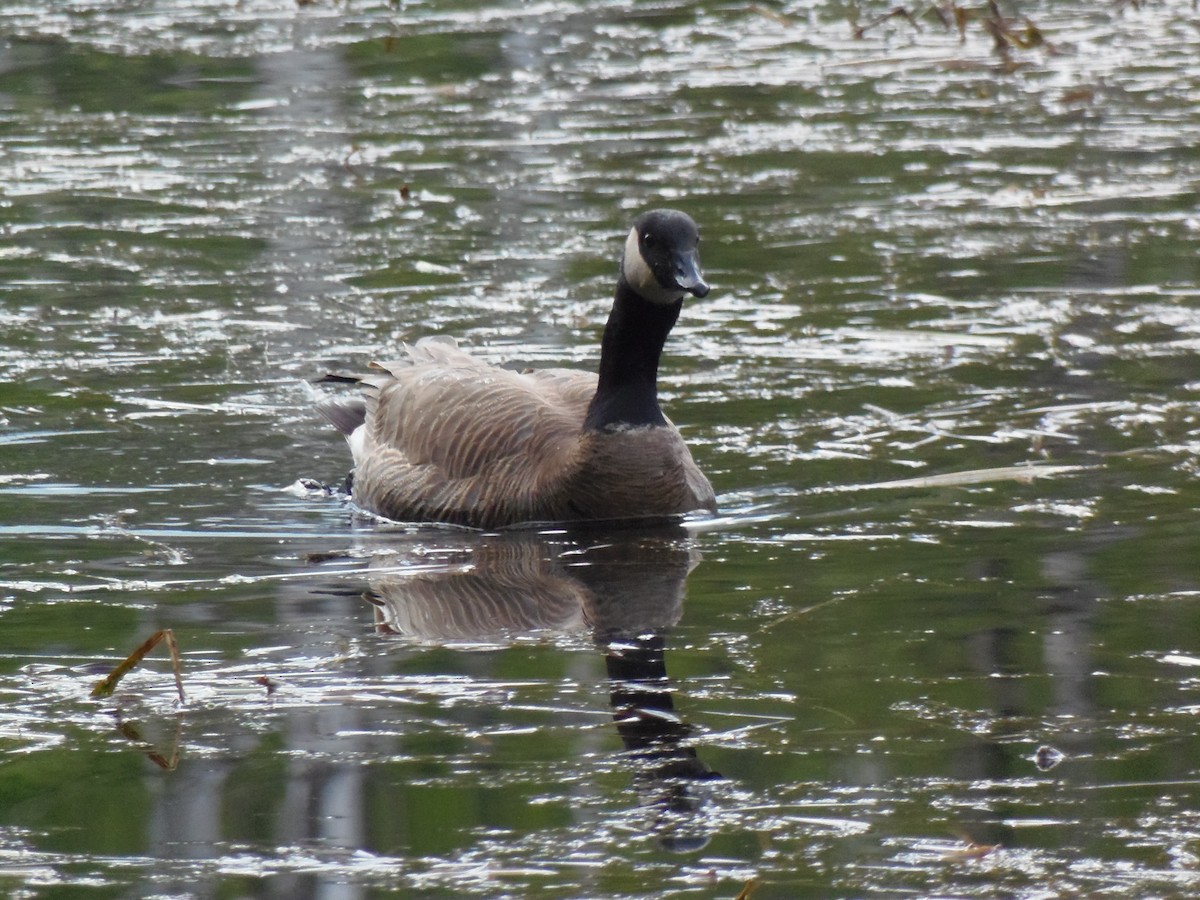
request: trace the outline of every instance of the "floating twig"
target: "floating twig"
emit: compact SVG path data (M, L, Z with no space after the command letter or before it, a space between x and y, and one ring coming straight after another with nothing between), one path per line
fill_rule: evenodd
M893 18L903 18L917 31L921 30L919 23L908 9L902 6L898 6L862 25L854 25L854 35L856 39L862 39L868 31Z
M184 703L185 699L181 676L181 662L177 643L172 629L161 629L150 636L124 660L114 668L108 676L95 684L92 689L91 697L98 698L111 696L120 680L142 661L148 653L165 639L171 656L174 676L180 703Z
M821 492L834 492L882 489L930 489L971 485L1001 481L1013 481L1021 483L1028 483L1039 477L1053 477L1088 470L1095 467L1080 465L1019 464L1011 466L971 470L889 481L821 488Z

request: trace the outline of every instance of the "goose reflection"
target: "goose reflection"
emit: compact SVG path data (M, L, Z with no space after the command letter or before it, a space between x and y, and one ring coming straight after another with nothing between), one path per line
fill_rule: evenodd
M697 815L704 803L703 783L721 777L707 766L688 743L691 727L676 714L666 663L666 633L681 619L687 576L700 560L681 528L612 533L591 529L574 532L510 532L482 536L460 549L450 563L436 566L404 565L403 552L373 552L367 598L374 606L377 631L438 643L507 641L530 633L588 633L605 656L615 725L630 759L636 761L636 778L642 803L659 811L654 828L663 846L676 850L696 850L709 840Z

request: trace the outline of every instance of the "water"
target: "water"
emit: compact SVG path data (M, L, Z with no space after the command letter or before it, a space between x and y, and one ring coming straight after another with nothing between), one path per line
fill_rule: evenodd
M1190 895L1200 888L1198 447L1200 36L1191 4L1023 3L1047 44L998 52L985 22L870 21L888 5L862 6L858 39L841 4L290 4L153 3L6 4L0 71L0 885L15 897L712 897ZM663 401L718 491L723 516L668 533L545 530L502 535L371 526L297 480L339 481L349 460L340 439L312 413L314 378L438 331L499 362L592 366L623 235L635 210L663 204L686 208L701 223L710 297L689 303L666 351ZM161 649L104 701L87 696L93 682L159 628L179 638L187 702L181 707ZM1029 43L1022 19L1002 26Z

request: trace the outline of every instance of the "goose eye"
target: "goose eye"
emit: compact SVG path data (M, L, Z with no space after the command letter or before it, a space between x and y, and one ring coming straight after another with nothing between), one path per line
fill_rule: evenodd
M642 235L642 241L645 247L650 247L654 246L655 242L654 235L648 232Z

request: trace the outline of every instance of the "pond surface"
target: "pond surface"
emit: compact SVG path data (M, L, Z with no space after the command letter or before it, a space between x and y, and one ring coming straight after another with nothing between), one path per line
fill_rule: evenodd
M0 889L18 898L465 897L488 898L990 896L1187 896L1200 892L1200 253L1200 23L1191 3L1028 2L1016 20L886 17L891 4L791 3L326 3L94 0L58 5L6 3L0 86ZM302 478L336 485L349 465L344 442L313 413L323 372L355 368L427 333L445 333L498 363L593 367L624 232L638 209L678 205L700 221L710 296L689 303L664 355L663 401L718 491L722 516L663 532L546 529L494 534L372 524ZM160 648L102 701L88 695L100 674L161 628L173 629L183 655L183 705Z

